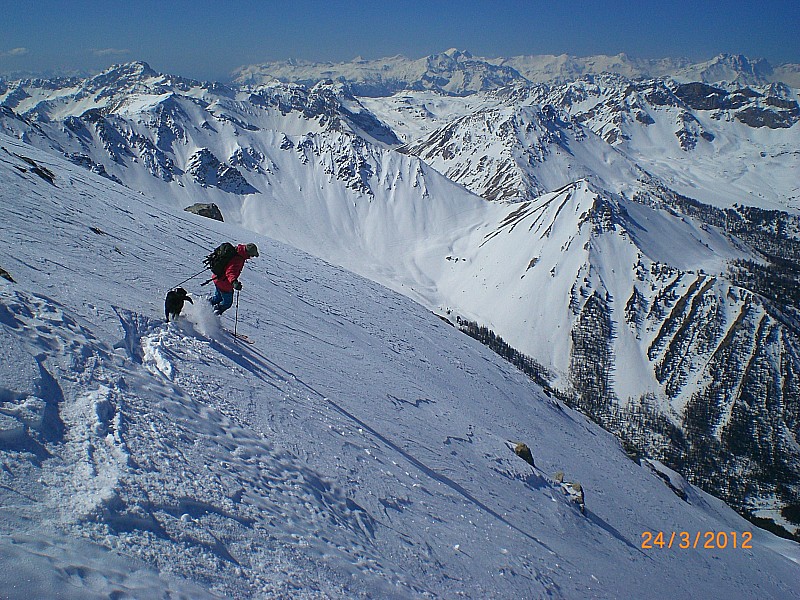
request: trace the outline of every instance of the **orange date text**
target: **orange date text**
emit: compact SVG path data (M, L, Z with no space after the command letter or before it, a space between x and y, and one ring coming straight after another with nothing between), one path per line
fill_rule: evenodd
M753 532L745 531L740 532L732 531L706 531L702 532L674 531L670 532L662 531L644 531L641 535L641 549L752 549Z

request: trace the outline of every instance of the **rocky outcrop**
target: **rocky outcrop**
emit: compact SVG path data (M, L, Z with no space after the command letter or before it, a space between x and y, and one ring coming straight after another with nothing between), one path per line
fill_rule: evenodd
M185 171L192 176L195 181L204 187L214 187L226 192L241 195L257 193L257 189L250 185L241 173L233 166L223 163L207 148L200 148L187 161Z
M222 222L224 221L223 216L218 206L213 203L196 203L184 209L184 210L201 216Z
M772 95L766 95L749 88L738 89L732 92L701 83L690 83L677 86L675 93L686 105L695 110L718 111L737 111L733 114L737 120L753 128L766 127L773 129L790 127L800 119L800 108L797 101L790 98L777 95L778 87L771 87Z

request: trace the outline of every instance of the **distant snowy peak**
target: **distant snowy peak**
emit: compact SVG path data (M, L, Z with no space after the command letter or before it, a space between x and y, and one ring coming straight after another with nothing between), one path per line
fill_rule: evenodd
M566 54L558 55L531 55L492 59L492 62L513 67L532 83L556 83L574 80L589 75L596 75L607 73L631 78L664 76L691 65L689 59L674 59L668 58L656 60L637 59L622 53L614 56L599 55L580 58Z
M706 83L714 83L727 82L742 85L763 85L774 81L775 70L766 59L750 59L742 55L721 54L710 60L690 65L678 70L672 77L683 82L698 81Z
M154 70L145 62L138 61L115 65L105 70L99 74L87 80L83 88L85 91L98 90L111 87L118 88L128 88L139 85L159 77L159 73Z
M416 60L400 56L369 60L358 58L350 62L332 63L316 63L305 61L276 61L240 67L233 74L236 84L256 85L275 80L311 85L327 79L349 83L356 94L368 96L387 96L402 90L435 90L445 94L463 95L510 85L569 81L588 75L611 73L630 78L672 77L680 81L701 81L707 83L734 82L740 85L763 85L780 81L794 87L800 87L799 65L788 64L775 68L764 59L750 59L742 55L722 54L708 61L695 63L687 59L636 59L625 54L578 57L566 55L531 55L506 58L479 58L465 51L452 49Z
M349 83L355 94L369 96L387 96L404 89L417 90L434 90L449 94L462 95L493 89L517 82L525 82L524 78L511 67L492 64L483 59L473 57L469 52L452 49L445 52L414 60L401 56L372 60L356 59L350 62L338 63L315 63L303 61L278 61L242 67L234 71L234 82L244 85L256 85L276 80L299 83L310 86L320 81L330 80Z
M696 63L684 58L638 59L622 53L614 56L600 55L581 58L565 55L522 56L493 60L499 64L511 66L532 82L556 82L577 79L589 75L597 75L605 73L618 75L632 79L669 77L681 82L698 81L706 83L735 83L739 85L763 85L780 81L796 87L800 85L800 80L796 76L796 65L789 64L774 68L765 58L751 59L743 55L720 54L709 60Z
M523 79L517 71L510 67L493 65L482 59L475 58L468 52L451 49L444 53L430 56L425 59L425 72L413 84L410 89L436 89L458 95L493 89L515 83L520 83Z

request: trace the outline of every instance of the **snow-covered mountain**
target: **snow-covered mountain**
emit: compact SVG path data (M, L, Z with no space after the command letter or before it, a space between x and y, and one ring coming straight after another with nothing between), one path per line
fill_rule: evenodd
M154 72L141 62L117 67L92 79L61 82L21 81L5 85L0 128L14 137L157 199L166 210L200 202L217 204L226 220L302 249L399 291L449 319L483 324L533 361L549 390L618 434L632 451L658 457L748 515L769 519L789 533L797 531L800 465L798 446L798 273L797 91L783 86L736 88L605 76L556 85L511 87L462 97L429 90L400 92L389 98L356 97L350 84L325 82L309 87L285 83L238 87L195 82Z
M563 107L578 121L588 127L624 153L639 166L662 179L670 188L705 203L724 208L739 204L794 211L800 206L800 196L794 173L800 168L800 128L794 126L800 119L799 92L778 84L765 87L711 86L699 83L679 84L669 81L649 81L634 83L614 78L603 78L592 81L582 81L550 92L549 100ZM536 93L535 102L543 101Z
M583 179L595 181L603 189L631 195L636 192L637 182L646 175L637 165L593 133L550 104L528 106L516 104L484 109L454 120L424 137L401 147L399 151L419 157L452 180L461 184L487 200L517 202L531 199Z
M791 68L797 65L787 65L777 73L771 64L764 59L758 59L752 60L742 55L721 54L708 61L688 65L680 69L674 74L675 78L684 82L694 82L713 83L726 82L741 86L762 85L773 82L782 82L798 86L798 82L793 79L787 82L779 78L783 75L790 74Z
M656 176L673 190L719 208L742 204L782 210L800 208L800 194L796 174L800 168L800 127L793 127L800 119L799 92L778 84L761 88L715 87L700 83L684 84L660 80L633 81L616 76L588 77L564 85L534 86L505 96L496 94L470 106L469 112L448 118L422 116L431 98L395 98L381 107L373 100L367 106L384 121L392 124L404 117L432 124L428 127L408 127L399 135L410 140L403 150L419 156L456 181L488 199L523 200L581 178L593 178L608 191L634 193L638 180Z
M743 594L768 598L797 598L797 546L763 532L658 463L629 458L611 435L558 402L489 351L398 294L249 231L186 213L0 134L0 190L6 214L0 226L6 246L0 292L2 350L0 590L4 597L330 597L649 597L668 586L673 598ZM246 265L237 326L256 343L238 342L211 315L195 282L185 283L196 295L178 323L163 323L162 294L192 272L191 264L220 239L256 240L262 255ZM530 445L536 467L514 455L514 442ZM580 481L585 512L576 503L576 485Z
M360 96L387 96L402 90L433 90L448 94L462 95L509 85L534 83L567 82L587 76L608 73L620 75L629 79L671 77L684 82L719 83L723 81L740 85L765 85L776 81L799 88L798 65L790 63L774 66L764 59L751 59L742 55L721 54L709 60L697 63L684 58L672 59L640 59L626 55L577 57L566 55L529 55L506 58L478 58L465 50L451 49L446 52L416 59L399 56L368 60L359 57L349 62L333 63L315 63L301 60L275 61L241 67L234 72L234 81L241 84L256 85L277 79L284 82L299 83L310 86L325 80L347 81Z

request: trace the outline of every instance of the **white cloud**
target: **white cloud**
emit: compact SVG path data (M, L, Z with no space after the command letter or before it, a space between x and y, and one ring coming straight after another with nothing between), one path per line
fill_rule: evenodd
M22 56L28 54L29 50L23 47L18 47L7 51L0 52L0 58L7 57L11 57Z
M119 56L123 55L130 54L130 49L104 48L102 49L92 49L92 54L102 57L109 56Z

